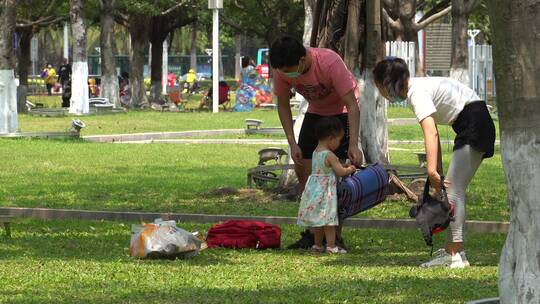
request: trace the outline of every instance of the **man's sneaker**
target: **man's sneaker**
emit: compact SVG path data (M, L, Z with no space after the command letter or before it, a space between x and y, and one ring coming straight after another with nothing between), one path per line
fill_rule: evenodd
M466 266L464 267L469 267L470 265L470 264L466 256L466 255L465 251L463 251L459 252L459 253L462 259L463 263Z
M440 249L435 252L433 259L428 262L421 264L420 267L430 268L431 267L442 267L459 268L463 268L467 267L462 259L461 254L450 255L444 249Z
M332 247L328 247L327 245L326 250L327 253L336 254L346 254L347 252L346 250L338 246Z
M293 244L290 245L286 248L291 249L309 249L313 244L314 246L314 235L309 232L311 231L308 230L304 230L306 231L301 232L301 236L300 240L299 240Z

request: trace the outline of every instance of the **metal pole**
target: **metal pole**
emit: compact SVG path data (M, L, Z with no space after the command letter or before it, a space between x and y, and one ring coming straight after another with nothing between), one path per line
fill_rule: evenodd
M63 45L63 57L67 59L69 59L69 43L68 28L68 24L66 23L64 23L64 27L63 32L64 36Z
M163 43L162 62L162 94L165 95L167 94L168 74L168 42L166 38Z
M219 9L213 9L213 21L212 44L213 49L212 54L212 78L213 106L213 112L216 113L219 111L219 90L218 86L219 78Z

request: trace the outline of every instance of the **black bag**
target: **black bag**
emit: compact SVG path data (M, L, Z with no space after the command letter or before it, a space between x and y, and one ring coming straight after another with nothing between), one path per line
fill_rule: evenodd
M428 246L433 246L432 241L432 236L444 230L449 226L450 222L454 220L454 208L453 204L449 203L444 185L442 187L442 200L432 197L429 193L429 177L426 182L423 194L418 200L417 204L411 208L409 214L411 218L415 218L417 223L419 226L424 239Z

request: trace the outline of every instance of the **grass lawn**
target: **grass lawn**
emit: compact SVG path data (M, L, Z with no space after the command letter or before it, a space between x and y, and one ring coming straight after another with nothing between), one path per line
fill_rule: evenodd
M416 266L429 257L429 250L422 241L418 231L382 229L344 229L344 236L351 248L349 254L341 256L311 255L305 251L275 250L260 251L248 250L208 249L193 259L170 261L136 260L128 256L131 223L57 220L51 221L23 220L15 225L12 240L1 239L0 253L2 280L0 287L0 302L5 303L399 303L459 303L497 295L497 265L504 236L496 234L468 234L468 255L473 267L462 270L436 269L422 269ZM283 225L282 248L293 242L300 231L299 227ZM179 225L188 230L206 231L210 225L183 223ZM437 236L435 246L441 246L443 239Z
M107 115L95 115L80 118L86 123L87 127L82 130L81 135L111 134L177 131L224 129L240 129L245 128L245 118L259 119L264 121L264 127L280 127L277 111L255 109L253 112L230 112L215 114L208 112L180 113L145 111L131 111L125 114ZM22 132L66 131L70 125L73 117L43 117L20 114L19 119L19 127ZM423 140L420 125L408 125L404 126L388 126L389 140ZM408 108L388 108L389 118L400 118L411 112ZM453 140L455 133L449 126L439 126L441 139ZM284 135L273 137L285 139ZM498 122L496 122L497 133L498 137ZM236 136L227 138L238 138Z
M0 205L6 206L65 208L73 208L99 210L132 210L220 214L240 214L296 216L297 203L274 200L263 192L234 195L211 195L209 191L222 187L246 188L246 169L256 166L258 160L257 151L264 146L250 145L186 145L154 144L140 145L88 143L79 141L11 140L0 140L0 155L10 155L9 161L0 163L0 180L9 182L0 183ZM508 214L504 177L498 152L495 157L487 160L480 168L470 186L467 206L469 219L484 220L507 220ZM361 215L367 217L408 218L409 203L402 201L389 201ZM391 150L391 158L394 163L404 165L417 165L416 155L411 152L421 150L421 146L399 146L411 151ZM444 161L448 162L449 154L445 147Z
M504 238L501 234L467 234L467 253L473 267L464 270L420 269L417 265L429 258L429 251L417 230L375 229L344 229L344 235L351 252L344 256L311 255L304 251L274 250L263 251L214 249L204 251L194 259L173 261L139 261L128 256L131 223L99 221L41 220L22 219L14 225L11 239L0 238L0 303L309 303L461 303L480 298L497 296L497 265ZM261 190L225 195L212 195L212 190L222 187L246 188L246 169L257 165L257 151L266 146L250 145L183 145L161 144L136 145L91 143L77 140L54 140L0 139L0 155L8 160L0 163L0 206L36 207L219 214L296 216L298 203L276 200ZM135 111L126 114L82 117L88 126L83 135L229 128L244 128L244 118L263 119L267 127L280 126L276 111L257 110L249 113L167 113ZM499 150L495 157L485 160L469 187L467 208L468 219L506 221L508 217L505 186ZM19 115L21 131L59 131L67 129L72 117L50 118ZM398 200L385 202L359 216L375 218L408 218L410 203ZM417 166L415 151L423 150L422 145L401 145L390 151L392 163ZM420 128L415 125L390 129L390 139L422 139ZM295 241L301 229L295 226L283 225L282 248ZM206 232L210 224L180 223L181 228ZM402 108L390 108L389 117L403 117L407 112ZM443 146L446 167L452 147ZM284 136L245 136L240 138L263 138L280 139ZM443 235L436 235L435 249L443 245Z

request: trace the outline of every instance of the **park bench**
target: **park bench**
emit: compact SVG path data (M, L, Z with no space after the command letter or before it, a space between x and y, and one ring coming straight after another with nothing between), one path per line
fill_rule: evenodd
M245 119L246 127L246 129L259 129L263 123L263 121L261 120L255 119L251 119L247 118L249 119Z
M13 223L13 218L12 216L4 215L0 215L0 224L3 224L6 236L6 237L10 238L11 236L11 229L10 225L12 221Z

